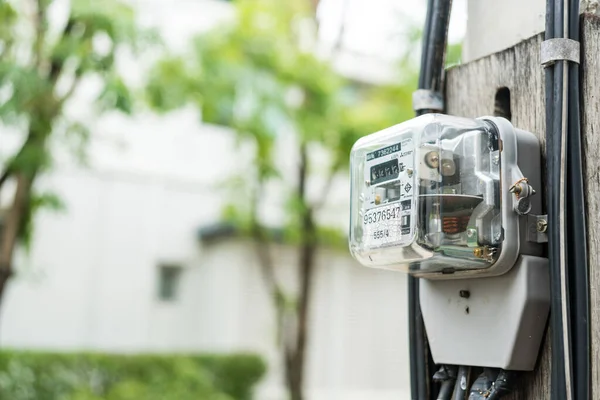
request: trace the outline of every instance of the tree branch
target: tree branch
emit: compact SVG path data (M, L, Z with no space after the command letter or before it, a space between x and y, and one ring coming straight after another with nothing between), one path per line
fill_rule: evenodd
M29 148L38 148L43 153L47 138L52 130L52 125L60 109L60 105L53 96L54 89L65 64L65 59L53 58L50 62L50 68L48 79L51 84L51 89L36 99L35 105L29 114L29 128L25 142L8 165L0 178L2 184L13 174L17 179L17 186L12 206L7 214L0 239L0 299L6 283L12 272L12 262L15 248L18 241L24 219L28 210L32 187L43 163L29 164L27 168L15 167ZM37 0L36 17L35 15L36 41L34 51L35 65L40 72L42 64L42 48L45 32L45 8L44 0ZM73 19L69 19L63 31L62 40L72 32L74 25Z
M332 45L331 58L332 58L342 52L343 46L343 40L346 33L346 25L347 25L346 21L350 6L349 4L349 0L342 0L342 12L340 13L341 19L340 25L336 39L333 46Z
M258 186L254 191L251 202L251 231L253 239L255 252L257 256L263 280L273 303L276 313L276 318L277 336L278 342L282 342L284 334L283 327L285 318L286 298L283 288L279 282L276 275L275 266L270 249L269 241L264 228L257 219L257 208L259 196L262 191L262 182L259 182Z
M323 189L317 193L320 193L320 197L314 202L311 208L315 212L317 212L324 206L332 187L334 179L338 171L333 167L329 169L329 173L325 181Z
M3 42L2 50L0 53L0 58L3 59L8 59L14 55L12 54L11 54L13 49L14 43L15 42L13 37L8 37L10 38L5 38Z
M268 241L264 234L264 228L255 221L252 228L252 234L254 238L255 249L259 262L264 280L268 288L274 299L278 298L281 292L280 286L277 280L275 272L274 264L272 259Z
M298 197L303 206L301 213L301 242L299 248L298 270L299 276L299 298L296 307L296 328L295 347L293 352L291 398L295 400L301 400L303 396L304 373L306 350L309 332L309 312L312 289L317 244L316 239L316 227L313 217L313 210L307 202L306 193L309 164L306 142L301 142L300 147L300 164L298 168Z
M58 104L61 109L62 107L67 100L72 96L79 84L81 80L81 74L76 72L75 76L71 85L69 88L62 97L58 100Z
M7 167L2 174L1 176L0 174L0 190L9 177L12 175L9 167Z
M43 64L42 60L43 58L43 47L45 39L46 28L46 12L47 8L44 0L31 0L31 4L33 12L33 16L32 20L35 37L33 45L33 64L39 72L41 71Z
M52 84L53 89L64 67L65 61L64 59L57 59L53 57L50 66L49 79ZM71 34L74 28L75 24L74 18L69 18L57 43L59 43Z
M318 9L320 1L321 0L310 0L310 4L312 8L313 12L314 16L315 14L315 18L316 20L316 16Z
M17 177L17 187L12 207L7 214L0 239L0 299L1 299L6 282L12 274L12 262L14 251L19 235L29 199L32 185L35 177L34 175L29 176L21 172Z

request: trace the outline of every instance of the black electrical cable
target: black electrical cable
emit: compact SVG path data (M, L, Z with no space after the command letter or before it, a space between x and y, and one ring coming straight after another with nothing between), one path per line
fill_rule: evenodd
M452 0L435 0L431 24L431 37L427 44L428 48L428 61L425 67L426 81L427 89L442 92L445 66L445 58L450 15L452 4Z
M484 372L480 374L471 387L469 396L469 400L498 400L500 399L512 391L515 373L512 371L501 370L490 368L484 368ZM459 400L455 398L454 400Z
M427 16L423 37L423 49L421 57L421 68L419 78L419 89L425 89L437 92L441 92L443 88L445 61L445 56L450 15L452 4L452 0L429 0ZM425 114L436 110L417 110L417 115Z
M424 324L422 318L419 301L419 284L418 279L409 274L408 279L408 303L409 347L409 359L411 387L411 400L421 400L427 398L427 374L425 350ZM429 41L431 21L433 10L433 4L434 0L428 0L426 17L422 40L425 45ZM421 57L421 70L419 75L418 88L421 89L425 87L425 78L424 67L428 61L428 55L424 44Z
M501 370L498 374L495 381L491 388L489 395L486 400L498 400L511 391L514 378L514 372L511 371Z
M567 297L563 292L562 281L561 242L562 238L561 215L561 202L563 194L560 186L564 176L561 159L562 145L563 87L563 65L560 61L551 66L547 67L545 72L546 104L546 146L547 168L546 188L547 192L548 236L548 253L550 268L551 298L551 310L550 323L552 330L552 356L551 393L552 399L567 399L566 369L565 362L565 341L563 321L563 302ZM564 0L547 0L545 40L564 37Z
M419 89L426 89L438 92L442 91L446 42L451 6L451 0L428 0L427 12L423 37L423 49L421 57L421 69L419 77ZM411 393L413 400L424 400L433 398L434 393L431 382L428 378L428 371L433 370L433 362L427 353L427 347L425 330L419 303L419 280L409 275L409 333L410 341ZM417 110L417 116L426 113L433 110Z
M429 43L429 39L431 30L431 24L434 4L434 0L428 0L427 9L424 27L422 41L423 44L421 56L421 64L420 62L421 70L419 76L418 84L418 88L421 89L425 88L425 84L426 80L425 75L425 66L428 62L428 52L427 43Z
M426 342L424 324L420 308L419 299L419 280L409 274L408 279L408 298L409 308L408 312L409 324L409 347L410 365L411 387L411 396L412 400L424 400L429 399L427 367L427 357L425 351Z
M554 148L554 135L552 111L553 107L554 69L552 65L545 69L546 133L546 152L547 166L546 189L547 200L546 205L548 225L547 231L548 239L548 251L551 291L551 305L550 324L552 331L552 344L551 393L558 393L559 377L564 375L564 371L558 363L564 353L562 336L561 309L562 301L560 295L561 291L560 284L560 233L557 223L558 210L556 196L560 189L556 187L560 181L560 172L557 173L556 166L560 166L560 158L556 158L557 153ZM554 35L554 0L546 0L546 19L545 40L553 39ZM563 388L560 393L565 393Z
M454 390L452 400L464 400L467 393L469 379L469 375L470 367L464 366L459 366L457 374L456 382Z
M491 388L494 378L491 378L489 369L484 369L484 371L476 378L471 387L469 393L468 400L485 400L489 395L489 389Z
M568 255L567 260L569 268L569 285L571 305L571 323L573 354L574 398L584 400L590 399L590 342L589 319L589 290L586 224L582 160L580 104L580 64L570 62L568 68L569 73L568 84L568 116L567 157L567 225ZM579 42L580 30L579 1L570 0L569 5L568 32L568 38Z
M446 42L451 6L451 0L428 0L427 12L423 34L423 43L418 88L432 90L438 92L442 90ZM433 398L434 392L427 372L433 370L433 363L428 354L425 329L420 307L419 292L419 282L417 278L409 275L408 280L409 336L409 347L411 386L411 400L428 400ZM417 116L426 113L433 110L417 110Z
M552 301L551 325L553 330L552 357L552 396L556 399L569 398L590 399L590 375L589 288L588 265L586 241L586 228L580 121L580 91L579 64L571 62L566 66L564 61L559 61L546 70L547 112L548 201L549 243ZM565 37L564 26L565 0L547 0L547 13L546 39ZM568 0L568 38L579 41L579 1ZM567 265L562 269L560 248L563 228L566 228L565 243ZM567 97L563 97L565 67L567 78ZM567 101L567 120L563 121L563 101ZM561 153L564 145L565 151L564 173L561 161ZM566 181L565 195L557 186ZM559 218L565 216L566 227L560 226ZM563 122L567 128L567 133L563 144ZM564 200L564 211L559 205ZM569 378L567 383L567 367L569 372Z
M559 268L558 283L561 305L556 315L560 320L560 331L559 336L562 343L560 347L562 351L558 358L560 378L558 391L556 395L557 399L568 399L569 385L567 371L570 361L570 337L569 314L570 310L568 288L568 284L563 284L569 282L568 271L565 265L561 248L565 246L565 228L564 224L566 200L564 189L560 184L565 182L566 174L564 160L562 156L566 143L563 142L563 107L566 100L564 96L565 74L565 61L557 61L554 66L553 103L552 107L553 113L553 143L558 160L556 168L559 178L556 189L556 204L557 218L555 222L558 232L558 243L557 257ZM564 38L564 0L554 0L554 38Z
M411 393L411 400L424 400L428 399L430 395L428 389L429 385L427 364L428 360L425 351L426 341L424 329L424 324L420 308L419 291L419 280L409 274L408 281L409 351L410 363ZM418 88L422 89L426 87L426 80L425 67L429 61L427 45L430 39L431 26L434 4L434 0L428 0L427 11L423 33L423 47L421 57L421 70L419 76Z
M441 383L441 387L438 394L437 399L438 400L451 400L453 392L454 380L449 380Z
M451 400L453 394L453 390L454 384L456 380L457 374L457 366L449 366L443 365L433 376L434 381L440 384L440 388L436 400Z

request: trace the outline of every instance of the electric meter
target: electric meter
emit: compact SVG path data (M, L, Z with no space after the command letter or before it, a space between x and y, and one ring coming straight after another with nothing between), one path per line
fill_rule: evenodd
M544 222L541 212L541 197L533 190L541 188L540 145L534 134L514 128L506 119L491 117L469 119L436 114L428 114L361 138L354 146L351 153L351 209L349 241L351 253L362 265L405 271L419 278L419 301L432 356L437 364L465 365L529 371L534 368L549 310L550 296L547 259L541 258Z
M489 276L502 274L513 266L519 254L540 255L540 247L521 239L519 215L541 211L541 196L532 196L540 184L540 156L538 140L533 134L515 129L507 120L500 118L469 119L437 114L428 114L362 138L354 146L351 153L351 200L350 249L355 258L365 266L403 269L415 275L432 279L438 277Z

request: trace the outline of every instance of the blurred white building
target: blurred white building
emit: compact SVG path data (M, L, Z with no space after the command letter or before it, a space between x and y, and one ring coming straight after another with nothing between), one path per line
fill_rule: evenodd
M273 312L250 245L242 239L225 239L207 243L201 241L197 231L218 221L222 207L229 201L219 184L238 171L251 156L249 149L237 146L233 133L225 129L200 123L200 117L194 109L185 109L163 116L148 114L127 118L113 115L94 122L89 167L81 167L58 156L56 168L40 181L40 186L59 194L66 205L64 213L42 212L37 217L32 250L17 257L18 274L11 282L1 311L0 343L3 347L54 350L90 350L128 352L217 352L250 351L261 353L269 363L269 371L256 396L257 400L286 399L276 342ZM321 251L312 305L307 382L309 399L409 399L406 280L403 274L362 268L345 252ZM183 47L191 35L231 16L231 3L217 0L138 0L139 11L145 22L159 27L172 48ZM326 212L342 227L347 223L349 189L345 177L340 177L331 193ZM348 73L382 67L353 56L343 69ZM277 247L277 263L292 269L297 261L291 248ZM283 211L276 197L269 218L279 220ZM69 112L87 114L85 102L77 102ZM134 75L138 67L132 59L122 66ZM281 160L294 168L294 159ZM93 82L81 90L92 90ZM375 71L373 77L385 72Z

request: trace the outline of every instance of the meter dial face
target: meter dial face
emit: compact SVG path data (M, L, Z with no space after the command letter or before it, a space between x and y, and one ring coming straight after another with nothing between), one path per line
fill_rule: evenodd
M366 154L364 174L365 184L363 193L364 199L362 212L363 226L363 242L367 248L377 248L390 245L403 246L412 243L415 219L411 214L414 209L415 190L414 185L414 147L412 137L403 138L399 137L397 143L383 146Z

